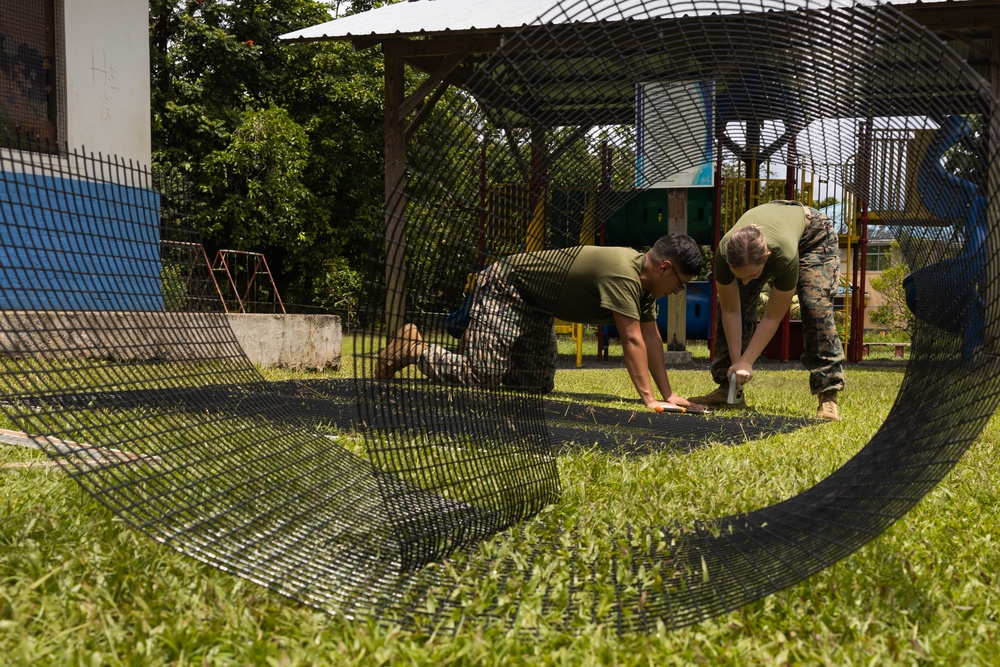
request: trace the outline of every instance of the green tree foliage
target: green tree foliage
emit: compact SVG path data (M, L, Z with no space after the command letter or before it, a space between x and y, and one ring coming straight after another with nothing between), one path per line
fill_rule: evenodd
M890 247L890 266L878 275L873 277L870 282L872 289L880 293L884 300L882 304L872 309L870 313L871 320L874 325L880 328L886 329L893 333L902 333L909 334L912 330L913 316L906 304L905 295L902 284L903 280L910 272L909 268L903 257L903 253L899 241L893 241Z
M322 270L317 277L315 287L315 305L322 308L342 312L349 318L356 312L358 304L358 297L363 288L361 275L351 267L347 260L341 257L324 259ZM349 328L354 324L350 319L343 324Z
M987 143L988 139L984 131L983 116L971 115L966 117L972 128L969 135L947 150L943 157L944 165L949 172L963 179L970 181L980 187L985 184L986 174L986 162L985 157L988 153Z
M375 48L355 53L349 44L337 42L292 44L278 41L281 34L330 20L329 6L318 0L151 0L149 13L152 73L152 117L154 166L163 173L184 177L199 200L197 221L210 255L217 247L264 252L286 303L326 302L328 258L346 257L350 270L359 271L372 247L372 235L380 235L382 198L383 86L381 54Z
M231 136L229 145L206 156L202 163L203 176L201 192L219 206L205 219L209 223L202 230L206 235L217 237L224 233L237 248L271 247L293 252L304 250L309 240L305 226L313 197L303 180L309 148L306 131L293 121L286 110L277 106L261 111L245 111Z

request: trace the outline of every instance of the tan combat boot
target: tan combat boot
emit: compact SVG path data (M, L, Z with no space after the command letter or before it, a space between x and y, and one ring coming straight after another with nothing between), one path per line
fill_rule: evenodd
M817 418L822 420L839 421L839 412L837 402L837 391L827 391L819 394L819 401L817 413Z
M417 361L423 353L426 346L422 343L422 338L416 326L412 324L406 324L397 331L394 337L378 354L378 359L376 371L376 377L380 379L390 379L399 371Z
M745 402L741 399L737 402L733 404L728 404L729 386L729 382L724 382L718 386L715 390L704 396L692 397L688 397L690 402L714 408L723 407L741 408L745 406Z

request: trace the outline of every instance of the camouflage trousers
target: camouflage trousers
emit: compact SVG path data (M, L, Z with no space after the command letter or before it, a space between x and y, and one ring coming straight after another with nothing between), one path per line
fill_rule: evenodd
M801 312L803 335L803 351L801 362L810 373L810 391L815 394L831 390L839 391L844 389L844 354L842 342L837 332L833 308L833 303L839 279L840 260L837 237L829 218L812 208L807 208L807 225L799 244L799 273L797 291ZM742 344L744 351L758 325L758 311L760 292L770 278L766 274L745 285L739 282L742 328ZM713 362L711 368L713 379L720 384L726 381L726 372L732 363L722 324L721 309L717 309Z
M438 345L427 345L418 362L419 369L431 379L448 384L496 388L501 386L538 393L549 393L554 387L557 351L553 317L529 306L509 279L509 267L501 260L478 274L469 324L461 340L460 352L456 353Z

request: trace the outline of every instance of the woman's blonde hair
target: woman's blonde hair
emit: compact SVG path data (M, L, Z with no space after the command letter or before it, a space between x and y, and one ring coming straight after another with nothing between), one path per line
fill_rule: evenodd
M748 224L732 232L729 237L725 250L725 258L731 268L741 268L747 266L755 266L765 264L768 249L765 237L761 229L755 225Z

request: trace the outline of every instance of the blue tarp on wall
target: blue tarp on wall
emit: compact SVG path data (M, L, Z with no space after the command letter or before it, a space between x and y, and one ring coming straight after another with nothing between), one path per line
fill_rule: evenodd
M161 276L159 194L154 190L92 181L0 171L0 290L0 309L27 310L99 310L162 311L164 307Z

